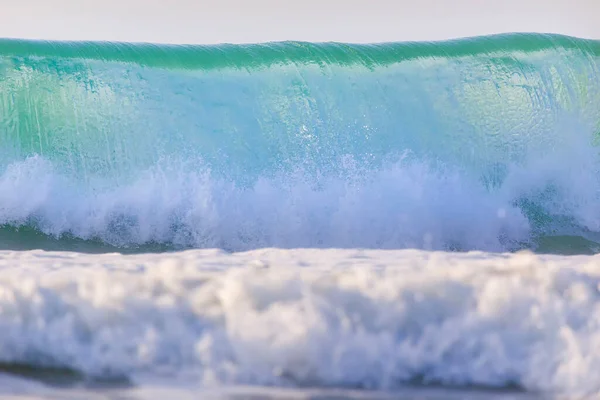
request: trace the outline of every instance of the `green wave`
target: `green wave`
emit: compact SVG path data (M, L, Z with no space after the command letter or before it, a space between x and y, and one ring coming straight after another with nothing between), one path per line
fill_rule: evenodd
M286 197L274 201L270 208L289 203L294 211L323 217L302 222L306 236L332 211L310 201L310 196L339 195L338 188L381 181L381 209L402 213L388 198L400 195L383 184L399 162L426 165L433 170L427 178L444 184L448 170L461 176L458 186L482 185L484 193L461 193L465 205L472 196L518 208L539 236L584 237L596 244L594 219L587 205L598 203L600 158L595 147L600 137L600 42L550 34L508 34L440 42L364 44L286 42L245 45L178 45L0 40L0 191L0 234L35 243L40 232L51 238L65 234L71 240L94 238L110 244L171 246L173 238L193 247L202 241L233 249L240 243L274 244L260 235L271 213L251 191L261 182L277 187L273 192L291 195L288 186L307 186L307 200ZM165 198L165 191L201 196L217 210L250 210L259 216L237 220L226 211L212 215L210 207L197 211L193 202L183 198L174 207ZM453 248L481 248L460 236L462 221L448 220L452 233L444 243ZM393 238L397 228L391 225L376 231L356 230L351 243L368 246L387 229ZM284 245L324 242L297 234ZM355 207L346 219L375 211ZM457 195L452 187L439 187L439 196ZM456 200L454 212L466 216L462 203ZM35 199L39 185L47 191L45 198ZM526 176L526 182L515 182L515 170ZM135 229L146 220L151 227L140 233ZM205 227L194 218L196 212L210 223ZM410 189L412 177L397 178ZM333 232L331 244L345 245ZM523 238L509 237L505 242L521 243ZM580 176L562 176L570 171L583 171ZM144 196L155 196L158 203L145 202ZM323 203L336 203L324 196ZM32 197L38 202L26 207ZM497 224L495 213L489 224Z
M556 124L559 110L580 113L587 120L598 124L598 73L600 42L546 34L512 34L432 43L395 43L370 45L290 43L243 45L185 46L117 43L53 42L0 40L0 164L38 154L49 157L75 174L112 173L117 175L146 168L160 158L195 149L219 170L260 173L307 160L322 166L346 154L358 156L371 153L378 160L391 150L414 149L449 161L453 154L442 154L471 135L478 145L478 154L471 163L480 164L485 160L502 164L507 156L493 153L509 149L509 157L517 157L523 144L512 140L510 130L531 125L532 130L522 133L524 142L540 140L532 125L536 118L547 130Z

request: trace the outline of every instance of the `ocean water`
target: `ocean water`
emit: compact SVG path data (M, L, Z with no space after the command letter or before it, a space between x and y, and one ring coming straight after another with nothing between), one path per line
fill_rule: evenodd
M115 43L0 41L0 348L1 394L52 397L110 397L195 396L278 398L519 398L592 396L600 393L600 292L600 213L600 42L556 35L508 34L431 43L392 43L365 45L290 42L247 45L187 46Z

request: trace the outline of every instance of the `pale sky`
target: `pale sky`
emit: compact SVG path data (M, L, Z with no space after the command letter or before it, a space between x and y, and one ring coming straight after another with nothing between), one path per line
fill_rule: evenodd
M242 43L287 40L365 42L420 40L434 40L506 32L540 32L561 33L581 37L600 39L600 0L344 0L160 0L0 0L0 37L67 40L138 41L168 43Z

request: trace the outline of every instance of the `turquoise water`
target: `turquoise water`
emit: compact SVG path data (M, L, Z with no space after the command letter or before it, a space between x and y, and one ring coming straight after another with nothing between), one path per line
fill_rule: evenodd
M596 143L600 132L600 42L554 35L512 34L434 43L396 43L369 45L297 43L293 42L251 45L187 46L111 43L71 43L0 40L0 234L3 249L39 248L84 251L161 251L185 248L210 247L239 250L263 247L349 247L503 251L524 248L564 254L597 252L599 237L600 159Z

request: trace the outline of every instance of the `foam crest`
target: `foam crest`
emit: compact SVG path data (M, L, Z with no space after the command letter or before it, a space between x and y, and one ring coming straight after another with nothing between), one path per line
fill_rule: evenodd
M208 169L192 172L185 167L169 165L148 170L132 183L115 188L102 189L102 184L82 186L57 173L50 163L39 156L11 164L0 178L0 223L15 225L33 225L45 233L58 236L68 233L84 239L97 239L120 246L144 244L148 242L169 243L186 247L215 247L239 250L261 247L356 247L399 248L412 247L432 249L457 248L500 250L519 241L528 239L529 227L520 210L501 194L487 192L480 184L457 171L433 169L425 164L413 161L399 161L380 170L353 170L350 166L343 176L333 175L317 178L301 171L258 179L252 186L242 186L213 176Z
M113 178L92 178L84 182L60 172L51 161L39 156L10 164L0 178L0 223L20 227L28 226L57 237L67 234L86 240L94 239L117 246L137 246L154 243L181 248L189 247L222 248L236 251L264 247L406 248L502 251L526 247L535 248L539 237L562 235L582 237L598 243L598 217L595 207L600 191L599 159L595 148L583 138L565 141L556 149L544 152L532 152L524 163L515 162L482 176L467 170L424 161L408 153L394 162L388 162L377 168L362 165L349 156L340 159L337 171L318 171L302 169L259 176L256 180L240 183L212 172L211 167L201 162L165 160L138 174L137 178L116 185Z

